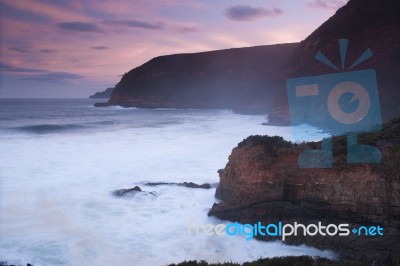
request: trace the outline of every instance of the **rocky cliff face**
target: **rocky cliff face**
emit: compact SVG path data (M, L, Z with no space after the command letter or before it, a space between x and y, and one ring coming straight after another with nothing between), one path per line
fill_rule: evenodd
M394 0L350 0L347 4L338 10L335 15L330 18L299 44L286 69L285 78L309 76L337 73L348 71L350 67L364 51L370 48L373 53L372 57L359 65L350 70L376 69L382 117L385 122L394 118L400 113L400 106L397 104L400 100L400 15L400 1ZM289 124L288 106L286 94L286 89L282 87L278 102L270 116L271 123ZM338 43L338 39L348 39L348 46L344 69L342 69ZM335 70L314 59L319 50L339 69Z
M282 79L283 69L298 44L273 45L232 49L190 54L180 54L157 57L125 74L117 85L109 101L111 105L146 107L204 108L227 108L247 112L266 113L272 105L277 94L277 88Z
M219 171L220 182L215 195L222 201L213 206L209 214L224 219L253 224L261 220L264 224L280 221L291 223L295 221L306 224L321 222L326 225L331 224L349 223L353 226L368 225L380 225L384 227L385 232L383 237L360 237L352 235L345 237L305 237L301 235L287 239L286 243L293 244L305 243L323 249L331 249L337 251L345 258L365 261L370 264L375 261L379 265L400 265L400 169L398 165L400 158L400 119L387 125L382 132L360 136L359 142L378 146L381 150L383 158L381 164L347 164L345 154L346 148L344 138L334 138L334 167L330 169L300 169L297 163L298 156L305 148L316 148L320 143L296 145L286 142L278 137L268 137L252 136L240 143L233 151L225 168Z

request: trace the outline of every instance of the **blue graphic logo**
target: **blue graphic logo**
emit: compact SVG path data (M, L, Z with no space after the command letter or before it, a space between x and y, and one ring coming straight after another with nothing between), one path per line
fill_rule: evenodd
M365 70L341 72L334 74L330 74L289 79L286 83L290 115L293 128L293 134L295 138L300 134L298 124L311 124L333 135L347 135L347 163L379 163L381 159L381 153L376 147L358 144L357 133L379 131L382 127L381 114L379 104L378 90L375 69ZM300 168L332 168L332 138L327 138L322 141L322 150L307 150L300 154L298 161ZM340 38L339 43L342 71L345 69L345 62L348 40ZM372 56L372 51L368 49L347 69L350 70ZM314 58L337 71L338 69L329 59L319 51Z

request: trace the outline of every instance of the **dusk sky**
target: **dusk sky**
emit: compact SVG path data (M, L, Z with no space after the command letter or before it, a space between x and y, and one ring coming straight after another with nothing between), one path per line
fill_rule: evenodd
M241 47L301 41L345 4L348 0L255 0L251 1L237 0L120 0L114 1L92 0L59 0L0 0L1 36L0 71L1 69L0 97L87 97L95 92L114 86L120 79L122 74L156 56L179 53L187 53Z

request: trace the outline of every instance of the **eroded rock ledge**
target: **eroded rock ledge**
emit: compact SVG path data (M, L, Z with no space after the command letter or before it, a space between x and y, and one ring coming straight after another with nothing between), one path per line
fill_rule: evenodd
M380 148L383 157L381 164L347 164L345 154L346 149L344 137L334 138L334 167L330 169L300 169L297 163L298 153L307 148L316 148L320 143L309 143L297 145L284 141L281 137L255 136L249 137L234 148L225 169L219 170L220 182L215 195L222 201L213 206L209 214L219 218L244 223L255 223L260 221L266 224L279 221L290 223L295 221L307 224L321 222L325 224L349 223L353 226L368 225L380 225L384 227L384 237L357 237L352 234L345 237L310 237L298 236L287 239L287 244L296 244L305 243L315 247L337 251L342 257L382 265L400 265L400 141L400 118L386 125L382 132L359 136L359 143L375 145Z

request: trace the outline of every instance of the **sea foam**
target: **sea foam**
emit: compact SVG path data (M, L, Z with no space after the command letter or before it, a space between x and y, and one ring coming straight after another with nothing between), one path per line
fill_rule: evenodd
M333 257L334 253L303 246L287 246L279 242L246 241L243 237L190 235L187 228L191 221L201 224L210 223L217 224L223 222L206 214L215 201L215 189L193 189L177 186L144 186L144 182L179 182L214 183L220 181L216 170L224 167L232 148L244 138L252 134L280 135L291 140L290 128L263 126L266 116L249 116L235 114L229 111L207 110L114 110L112 116L107 115L111 110L104 111L82 106L77 115L87 115L84 120L74 116L57 120L60 126L74 124L94 124L94 129L90 131L78 127L71 131L54 130L47 134L37 134L35 124L36 120L30 120L28 126L22 122L17 126L35 129L22 135L0 133L1 183L0 204L0 260L39 265L160 265L194 259L215 262L231 261L242 262L265 257L303 254ZM137 196L122 198L112 196L111 192L117 189L128 188L138 185L144 190L156 192L156 197ZM321 137L314 130L306 134L304 139ZM44 118L38 118L37 125L47 125ZM82 108L86 108L91 115L86 114Z

